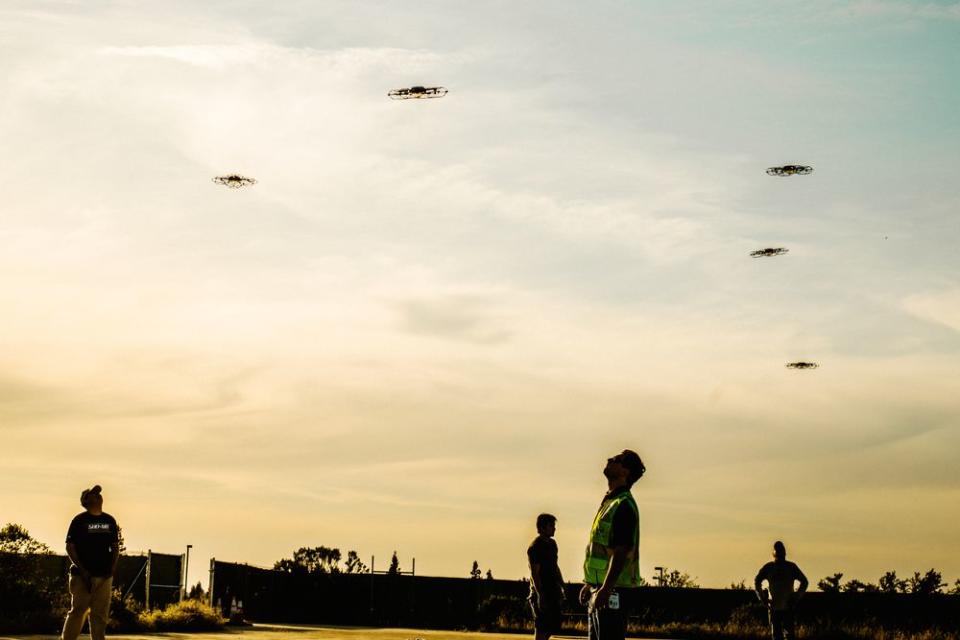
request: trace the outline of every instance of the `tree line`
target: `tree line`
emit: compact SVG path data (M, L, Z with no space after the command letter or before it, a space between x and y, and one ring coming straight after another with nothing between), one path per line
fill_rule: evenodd
M956 580L952 586L943 581L942 573L932 568L922 574L917 571L911 576L903 579L899 578L895 571L888 571L881 575L876 584L853 579L843 582L843 573L835 573L818 581L817 586L821 591L831 593L865 593L869 592L892 593L930 594L945 593L953 595L960 595L960 579Z
M339 548L321 546L314 547L302 547L294 551L291 558L284 558L275 562L272 569L290 574L357 574L370 573L371 569L360 558L358 552L349 549L345 558ZM391 575L400 575L401 569L397 553L394 551L386 574Z
M842 572L834 573L819 580L816 585L821 591L829 593L892 593L960 595L960 578L951 585L945 582L941 572L932 568L923 573L917 571L911 576L901 579L895 571L885 571L874 584L854 579L844 581ZM356 550L349 550L345 557L339 548L322 546L302 547L294 551L291 558L284 558L275 562L273 569L284 573L325 574L356 574L369 573L371 569L362 561ZM26 567L17 563L16 557L53 554L49 546L33 538L24 526L14 523L9 523L0 529L0 554L7 554L8 561L0 564L0 575L11 573L11 586L14 576L21 581L28 577L29 571L23 571ZM677 588L699 588L695 579L685 572L665 569L664 574L654 576L653 584ZM397 552L393 551L387 574L400 574L401 570ZM483 574L477 561L473 561L469 574L470 578L479 579ZM733 589L749 589L745 580L729 585ZM487 569L485 578L493 579L492 571ZM202 593L199 584L190 589Z

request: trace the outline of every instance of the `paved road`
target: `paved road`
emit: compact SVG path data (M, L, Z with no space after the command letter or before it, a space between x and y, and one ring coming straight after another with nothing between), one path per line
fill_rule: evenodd
M255 625L247 628L232 628L222 633L182 633L128 634L108 635L108 640L155 640L162 638L173 640L226 640L225 636L237 636L234 640L517 640L533 634L503 634L433 630L401 629L382 629L347 627L331 627L288 625ZM57 640L57 636L50 635L8 637L0 636L0 640ZM557 638L576 638L576 636L553 636ZM86 640L89 636L82 636L80 640Z

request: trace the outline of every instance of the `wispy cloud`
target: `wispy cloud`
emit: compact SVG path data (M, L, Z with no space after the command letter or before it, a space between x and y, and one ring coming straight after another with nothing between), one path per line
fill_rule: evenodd
M428 13L388 0L374 4L318 2L279 7L223 3L47 5L44 14L5 8L0 72L3 202L0 224L0 418L5 434L0 500L60 540L59 515L75 508L75 489L97 473L106 478L132 538L153 549L181 544L185 512L211 553L266 564L304 543L349 544L379 554L420 547L426 572L461 572L465 538L499 575L519 576L531 515L547 509L561 514L564 566L571 569L604 482L598 468L610 451L635 445L650 463L643 486L645 559L678 557L707 584L727 584L785 522L813 553L826 553L873 521L867 510L914 509L917 517L875 533L893 548L906 538L932 544L960 533L935 500L955 491L959 293L930 284L955 280L952 118L952 95L920 92L954 70L953 50L932 38L923 46L944 68L901 66L908 39L854 52L885 73L863 73L836 39L813 39L824 20L845 25L909 23L913 33L936 35L957 16L957 3L839 2L664 9L650 3L610 4L602 12L574 3L439 3ZM385 91L414 83L441 83L452 90L444 100L393 102ZM219 528L254 496L267 515L227 538ZM794 159L815 164L814 175L782 180L763 175L767 165ZM260 180L252 189L226 191L209 178L234 169ZM899 124L933 104L923 119L941 138L930 146ZM771 243L792 249L776 261L751 260L746 253ZM783 30L747 33L742 17L752 12ZM790 372L782 364L800 357L822 362L817 371ZM879 556L853 548L849 562L869 569Z
M960 331L960 289L951 289L945 291L912 295L903 300L903 306L906 311L921 319L948 327L956 331Z
M454 295L428 300L409 300L395 303L400 315L401 329L415 334L487 344L502 344L510 339L510 331L497 326L490 302L482 298L466 295Z
M829 9L826 14L835 18L848 19L897 18L895 19L914 18L929 20L960 20L960 3L952 2L939 3L933 2L909 2L901 0L860 0Z

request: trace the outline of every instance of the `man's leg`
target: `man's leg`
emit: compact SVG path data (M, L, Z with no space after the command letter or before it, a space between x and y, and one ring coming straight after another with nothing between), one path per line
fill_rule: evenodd
M626 633L626 614L621 610L612 610L608 608L600 611L600 640L624 640Z
M105 640L105 635L107 623L109 619L109 610L111 601L112 583L112 577L107 577L103 578L93 578L93 588L90 601L90 632L92 640Z
M783 617L783 612L781 611L770 610L769 615L772 636L773 640L784 640Z
M551 636L560 633L562 618L560 602L555 603L547 601L543 607L537 609L536 626L536 640L548 640Z
M610 609L608 605L601 609L595 608L595 602L591 602L591 606L588 610L589 616L589 640L625 640L627 613L621 598L621 609Z
M535 640L549 640L550 634L546 625L547 621L544 615L544 611L539 608L535 600L531 599L530 602L531 609L534 617L535 635Z
M592 598L587 607L588 633L588 640L599 640L600 636L600 628L599 613L595 607L595 603Z
M785 640L795 640L795 619L793 610L783 611L782 623L783 627Z
M78 640L90 603L90 593L85 582L80 576L71 574L68 583L71 596L71 607L66 617L61 636L61 640Z

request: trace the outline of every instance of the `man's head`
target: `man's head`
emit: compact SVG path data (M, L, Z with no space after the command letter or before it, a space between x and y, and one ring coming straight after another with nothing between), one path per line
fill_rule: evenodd
M537 530L539 534L551 537L555 534L556 524L556 518L553 514L543 513L538 516L536 522Z
M781 541L776 541L773 546L773 557L777 560L784 560L786 557L786 551L784 543Z
M102 489L100 485L94 485L93 487L83 490L80 499L81 504L87 511L96 515L100 513L102 508L103 500L101 493Z
M629 488L645 474L645 467L637 453L631 450L625 450L620 453L608 459L607 464L604 470L604 474L614 485L623 485Z

